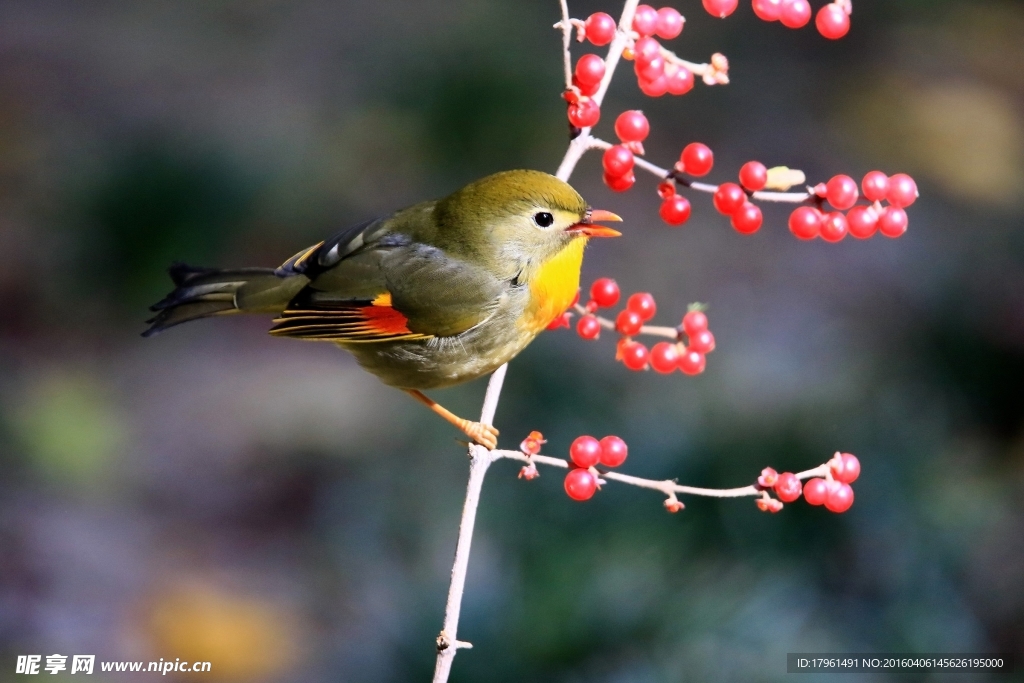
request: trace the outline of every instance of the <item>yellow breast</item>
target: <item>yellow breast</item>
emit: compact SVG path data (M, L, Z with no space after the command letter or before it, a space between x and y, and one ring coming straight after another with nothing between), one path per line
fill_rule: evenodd
M584 249L588 240L584 236L574 239L560 252L540 265L530 278L529 283L531 300L520 322L522 327L534 334L539 333L570 306L579 288L579 281Z

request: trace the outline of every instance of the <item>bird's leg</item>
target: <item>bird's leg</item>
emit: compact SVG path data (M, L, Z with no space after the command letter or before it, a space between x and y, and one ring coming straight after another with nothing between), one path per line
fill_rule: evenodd
M463 432L472 440L490 450L494 449L497 445L497 437L499 432L495 427L459 417L428 397L418 390L406 390L408 394L429 408Z

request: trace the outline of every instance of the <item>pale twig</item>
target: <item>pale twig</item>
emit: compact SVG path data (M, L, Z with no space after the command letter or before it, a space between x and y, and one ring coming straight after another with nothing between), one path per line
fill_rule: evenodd
M565 86L567 90L573 89L572 76L572 63L570 49L573 26L568 7L567 0L560 0L562 19L553 27L561 30L563 34L563 59Z
M785 192L759 191L751 193L751 198L756 200L773 202L794 203L803 203L815 196L810 190L806 192ZM636 167L646 171L662 179L674 177L675 172L660 167L640 157L635 157L634 162ZM714 194L718 189L718 185L690 181L686 185L694 190ZM613 146L612 143L590 136L587 141L589 149L607 149Z
M666 495L677 494L719 498L730 498L760 496L764 489L754 485L728 489L713 489L681 485L674 480L652 480L599 469L598 472L601 478L643 488L656 490ZM497 450L490 452L495 459L508 459L522 462L546 465L564 469L575 467L567 460L538 454L529 456L520 451ZM827 463L796 474L797 478L802 480L814 477L829 477L829 467Z
M696 76L700 76L706 85L723 85L729 83L729 62L725 55L718 53L713 54L709 63L699 64L688 61L679 57L672 51L662 46L660 53L667 63L685 68Z
M470 473L461 521L442 631L437 638L437 655L433 683L447 683L453 660L458 649L472 647L469 643L458 641L456 635L470 552L472 536L480 494L487 469L498 456L477 444L469 447L470 461ZM600 105L625 46L629 39L628 31L639 0L626 0L615 37L611 43L606 61L606 73L593 99ZM492 425L507 368L507 363L492 373L485 396L480 422ZM585 129L569 146L556 174L562 181L567 181L579 160L588 148L589 129ZM563 18L563 44L566 84L571 87L571 58L568 51L573 23L569 17L566 0L560 0Z
M596 104L601 105L624 49L631 39L630 29L639 0L626 0L616 33L609 47L608 53L605 59L605 73L597 91L591 98ZM585 152L590 148L590 134L591 128L584 128L576 138L571 142L555 175L563 181L568 181L576 165Z
M671 327L645 325L641 327L639 334L644 335L663 337L675 340L679 338L679 330ZM577 303L573 308L579 315L592 315L598 321L602 328L611 330L615 330L615 323L611 320L588 311L586 307Z
M469 446L470 468L468 484L459 530L459 534L442 630L437 639L437 655L433 683L446 683L454 657L458 649L473 647L470 643L456 640L457 630L469 559L475 519L484 478L491 463L496 459L495 452L475 444ZM490 376L479 422L489 425L493 423L507 368L506 364L500 367Z

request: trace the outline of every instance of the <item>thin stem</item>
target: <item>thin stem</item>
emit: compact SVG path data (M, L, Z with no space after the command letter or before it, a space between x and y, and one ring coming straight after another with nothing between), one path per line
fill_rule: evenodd
M772 202L795 203L802 203L814 196L808 192L788 192L758 191L751 194L752 199ZM675 172L660 167L640 157L634 157L634 163L636 167L646 171L662 179L670 177ZM613 146L611 143L589 135L587 142L587 149L607 149ZM688 186L694 190L712 194L717 191L719 186L700 182L690 182Z
M678 339L679 331L675 328L660 326L655 326L645 325L641 327L639 334L669 338L674 340ZM583 305L575 304L574 309L579 315L592 315L599 323L602 328L613 330L615 329L615 323L611 320L590 312Z
M573 28L568 7L567 0L560 0L562 20L555 26L561 28L563 35L563 60L565 84L566 89L572 88L572 68L570 48L571 42L571 37Z
M446 683L457 649L473 647L470 643L457 640L457 631L471 548L475 519L485 475L492 462L497 459L494 453L481 446L474 444L469 447L470 469L466 495L459 530L459 534L442 630L437 639L437 655L433 683ZM506 363L493 373L489 381L479 422L492 425L507 369Z
M601 478L643 488L655 490L667 494L695 495L705 497L728 498L759 496L763 490L753 485L729 489L713 489L681 485L672 480L651 480L615 472L598 470ZM508 459L523 462L528 464L533 463L567 469L571 466L567 460L541 455L528 456L520 451L497 450L490 453L496 459ZM795 474L797 478L802 480L814 477L827 477L829 472L829 464L823 464L817 467Z
M626 0L615 37L610 44L608 53L605 59L605 74L596 93L591 98L600 106L613 77L623 50L631 40L630 29L639 0ZM591 148L591 128L584 128L576 138L571 142L555 175L560 179L567 182L574 170L576 165L586 151Z
M483 482L489 466L498 456L476 444L469 447L470 461L470 473L461 521L442 631L437 638L437 655L433 683L447 683L456 650L472 646L457 639L457 628L469 559L473 529ZM606 73L594 98L599 106L607 90L624 47L630 39L629 30L639 0L626 0L617 33L610 46L606 62ZM570 145L555 175L567 182L579 160L590 146L590 128L584 130ZM493 373L489 382L482 409L480 422L492 425L507 368L507 363ZM566 0L560 0L562 15L564 73L567 87L571 87L571 58L569 53L572 25Z

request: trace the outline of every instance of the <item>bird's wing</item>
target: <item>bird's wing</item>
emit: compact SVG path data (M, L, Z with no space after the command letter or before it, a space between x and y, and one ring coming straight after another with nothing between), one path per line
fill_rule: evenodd
M485 320L497 306L498 299L507 285L480 267L449 256L439 249L416 240L415 222L410 227L408 217L372 221L355 226L289 259L279 270L304 275L311 281L289 304L269 332L274 335L351 342L375 342L457 335Z

